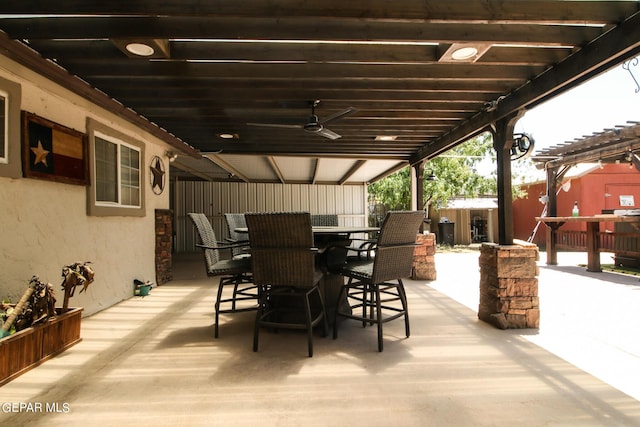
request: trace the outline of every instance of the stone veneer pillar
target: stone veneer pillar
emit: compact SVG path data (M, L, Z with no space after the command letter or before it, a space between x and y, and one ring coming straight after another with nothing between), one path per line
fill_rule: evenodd
M514 245L501 245L485 243L481 246L481 252L479 260L480 268L480 297L478 318L501 329L539 328L540 313L538 291L538 249L536 245L525 242L514 242Z
M155 209L155 255L156 277L156 283L160 285L172 280L172 221L173 213L171 210L159 209Z
M426 234L418 234L416 238L416 243L419 245L414 249L413 262L412 279L432 280L436 280L435 254L436 250L436 243L435 234L431 233Z

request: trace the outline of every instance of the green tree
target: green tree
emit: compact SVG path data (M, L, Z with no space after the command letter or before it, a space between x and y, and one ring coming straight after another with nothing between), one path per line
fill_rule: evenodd
M493 150L491 134L485 133L427 162L425 169L424 191L425 199L423 204L425 209L430 205L437 209L446 205L451 197L477 197L497 194L497 186L495 160L495 151ZM410 204L410 173L414 173L409 166L369 186L370 198L385 205L389 209L414 209ZM437 177L437 181L427 180L430 173Z

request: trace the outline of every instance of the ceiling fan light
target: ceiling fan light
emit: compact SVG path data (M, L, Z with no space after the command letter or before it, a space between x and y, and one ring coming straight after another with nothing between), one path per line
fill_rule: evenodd
M126 50L131 53L135 55L147 57L152 56L155 52L154 48L146 44L142 43L130 43L126 45Z
M451 55L452 59L460 61L467 60L472 58L478 54L478 49L474 47L470 46L466 46L453 51Z
M237 136L236 134L226 133L219 133L218 136L219 137L223 139L232 139L237 138Z

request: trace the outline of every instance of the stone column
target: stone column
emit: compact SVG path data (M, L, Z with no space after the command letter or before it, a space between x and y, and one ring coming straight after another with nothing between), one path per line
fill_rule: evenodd
M413 262L412 279L427 280L436 280L435 254L436 250L436 243L435 234L431 233L426 234L418 234L416 238L416 242L418 245L414 250Z
M155 251L156 283L160 285L172 280L172 223L173 211L164 209L157 209L155 212L155 234L156 238Z
M538 249L536 245L515 240L513 245L501 245L485 243L481 247L481 252L479 260L480 268L480 297L478 318L501 329L539 328L540 313L538 291Z

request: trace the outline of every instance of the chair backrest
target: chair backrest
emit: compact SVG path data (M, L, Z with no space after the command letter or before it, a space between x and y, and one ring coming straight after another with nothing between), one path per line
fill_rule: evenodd
M376 254L374 260L373 275L372 280L376 283L411 276L416 237L425 214L420 211L391 211L386 214L378 236Z
M213 248L217 248L218 246L215 233L207 217L204 213L189 213L187 214L196 228L199 238L201 244ZM218 249L207 249L203 249L207 269L210 270L215 264L219 262L220 258Z
M311 222L312 226L338 226L338 216L335 214L312 214L311 217Z
M245 228L247 227L245 218L244 213L225 213L224 215L227 225L230 239L235 242L239 242L249 240L246 234L236 232L235 230L238 228ZM232 256L236 256L245 254L243 247L234 247L230 250L232 251Z
M249 233L249 238L251 250L253 277L254 283L260 285L306 287L310 287L314 285L316 275L315 266L315 252L313 247L313 237L309 213L299 212L286 212L284 213L247 213L245 216Z

